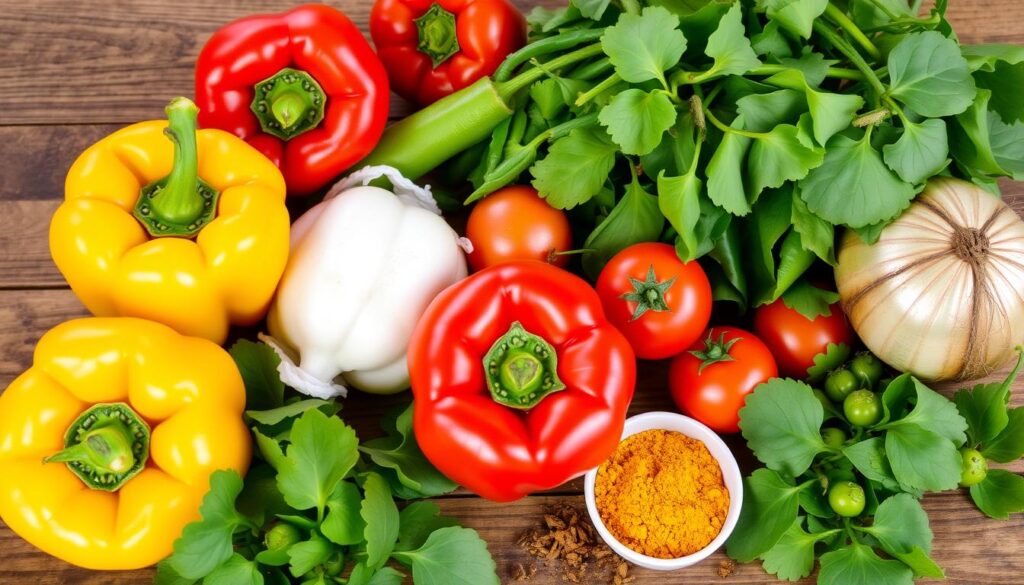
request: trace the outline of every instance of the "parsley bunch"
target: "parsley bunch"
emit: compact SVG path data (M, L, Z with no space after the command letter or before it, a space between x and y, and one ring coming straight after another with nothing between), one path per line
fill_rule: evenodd
M426 461L412 435L412 406L384 420L387 436L360 444L354 430L335 415L341 407L333 401L285 399L285 390L276 373L278 358L269 347L243 340L230 349L246 383L248 412L260 456L244 480L234 471L217 471L211 476L210 489L200 507L201 520L189 524L174 545L174 553L158 565L157 585L250 585L306 584L401 585L407 576L398 568L408 567L417 585L445 585L461 582L498 585L497 568L484 542L473 529L461 528L455 519L441 515L435 503L417 500L399 509L394 498L411 499L441 495L457 487Z
M1024 177L1024 109L1018 97L1024 89L1024 48L1004 45L961 46L945 17L946 0L939 0L927 16L919 16L920 0L575 0L559 10L537 9L530 16L531 42L494 74L498 83L533 67L547 75L517 101L515 114L495 130L490 140L454 162L475 185L470 202L516 180L530 181L552 206L566 210L585 234L583 268L593 276L614 253L635 242L655 240L674 242L682 260L700 259L714 284L715 298L752 306L777 300L817 259L834 264L836 227L852 228L869 241L906 208L928 178L939 174L965 177L997 193L996 176Z

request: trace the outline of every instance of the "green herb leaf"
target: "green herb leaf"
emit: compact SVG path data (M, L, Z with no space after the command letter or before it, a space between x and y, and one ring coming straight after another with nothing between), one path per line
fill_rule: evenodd
M399 532L399 513L386 480L377 473L367 473L364 485L364 497L359 514L365 522L364 537L367 542L366 547L367 556L366 563L371 568L376 569L382 566L391 554L397 541Z
M1016 180L1024 180L1024 123L1018 122L1007 124L994 112L990 110L987 115L990 143L994 158L1005 171Z
M981 452L985 457L1001 463L1010 463L1024 456L1024 406L1008 410L1008 423L999 435L982 448Z
M839 62L832 59L827 59L820 53L814 52L810 46L805 46L802 53L799 58L790 57L786 57L779 59L779 63L784 66L801 71L805 78L807 85L815 88L821 85L821 84L827 76L829 67Z
M748 256L752 261L745 265L750 284L752 304L757 305L774 301L790 287L813 263L814 255L806 250L798 233L790 229L791 184L782 189L767 191L755 205L754 212L747 222L749 226L747 236L749 249ZM776 259L775 247L781 237L782 243Z
M496 566L484 542L475 530L458 527L448 527L437 530L430 534L423 546L413 551L396 552L394 556L396 560L412 568L413 579L416 585L499 585L500 581L496 572Z
M952 442L933 432L914 424L905 424L888 429L885 439L885 450L894 474L904 491L942 491L955 488L960 481L962 460L957 448Z
M966 440L967 423L960 414L955 404L943 396L932 390L915 378L911 378L917 401L912 411L900 420L889 422L886 426L890 430L901 425L912 424L935 433L951 441L957 446L962 445Z
M863 528L863 531L875 536L884 550L890 554L908 553L916 546L926 553L931 550L933 536L926 513L919 502L908 494L902 493L891 496L883 501L877 508L872 525Z
M751 205L747 198L743 180L743 163L752 142L751 138L730 132L726 132L706 168L708 180L707 189L711 201L733 215L743 216L751 213ZM742 129L744 125L742 116L738 116L732 123L733 128Z
M886 489L892 491L900 491L900 486L893 472L889 461L885 454L884 439L880 437L872 437L844 447L843 454L856 468L860 473L870 480L878 482Z
M800 195L798 187L794 187L792 201L791 220L794 230L800 234L802 244L805 249L814 253L817 257L831 265L836 265L835 252L835 231L834 226L811 212Z
M168 561L167 558L157 564L156 568L156 572L154 580L154 585L194 585L198 580L183 577L182 578Z
M801 279L789 287L781 297L785 305L801 314L809 320L813 320L820 316L831 316L830 305L839 301L838 293L818 288L805 280Z
M988 105L992 95L991 90L979 89L975 101L967 110L956 117L956 123L950 125L950 147L955 159L966 167L975 169L979 174L996 175L1010 175L996 159L991 142L989 123L990 119Z
M358 458L358 440L354 430L336 417L329 417L315 408L305 412L294 424L290 437L291 443L286 451L285 458L279 465L278 486L288 504L298 510L317 508L318 517L322 518L326 504L338 483L354 466Z
M935 31L927 31L907 35L888 55L888 68L890 79L890 95L908 106L917 113L929 117L939 117L959 114L965 111L975 99L976 86L967 63L961 54L958 43Z
M810 387L798 381L777 378L761 384L747 397L745 405L739 412L742 435L757 458L771 469L793 476L799 476L808 469L816 454L828 451L820 435L820 430L824 415L823 407L814 395Z
M197 580L206 576L231 557L234 551L232 537L236 528L243 524L244 520L235 509L235 502L243 487L243 481L236 471L219 470L210 475L210 489L204 497L199 509L201 520L190 523L184 529L181 535L174 543L174 553L166 560L172 570L182 577Z
M742 22L742 7L740 2L735 2L721 19L715 32L710 35L705 52L707 56L714 59L714 63L709 71L700 76L704 79L733 75L740 75L762 64L752 48Z
M915 578L922 578L926 577L936 579L945 579L945 574L942 568L920 547L914 546L907 552L889 552L891 556L899 560L911 568L914 574Z
M907 183L919 183L941 171L946 165L949 151L946 124L940 119L927 119L918 124L912 123L906 124L900 137L895 144L885 145L882 150L886 164Z
M754 132L768 132L785 121L796 119L805 109L805 100L802 93L789 89L781 89L770 93L760 94L750 94L737 100L737 113L743 116L745 128Z
M439 529L458 525L458 521L454 518L440 515L440 510L436 504L428 501L418 501L408 505L400 513L400 517L398 543L396 547L396 551L408 551L417 549L423 546L430 534Z
M264 578L255 562L248 560L239 554L235 553L225 562L216 568L203 579L203 585L264 585Z
M338 545L352 545L362 542L365 528L365 523L360 515L362 498L356 485L348 481L342 481L337 486L327 502L328 513L320 528L323 535Z
M275 469L279 469L285 458L283 450L278 441L263 434L257 428L253 428L252 431L254 435L259 452L263 458L268 464Z
M284 386L277 371L280 359L271 347L265 344L253 342L248 340L239 340L230 348L229 352L236 364L243 379L246 392L246 407L251 410L261 411L278 407L283 404Z
M773 548L797 519L800 488L783 478L777 472L763 468L755 471L748 477L744 479L743 503L736 528L730 536L726 543L728 555L741 563L751 562Z
M830 141L822 164L811 172L800 183L800 193L811 212L834 224L843 224L852 227L862 227L894 217L908 206L915 194L914 188L901 180L885 166L878 152L871 146L870 134L866 133L860 140L854 140L844 135L836 135Z
M821 379L830 371L846 362L850 353L850 347L844 343L837 344L833 343L829 343L826 347L826 351L818 354L813 358L814 365L808 368L808 380L813 381Z
M311 571L315 567L328 561L335 550L330 542L314 534L313 538L293 545L288 549L289 565L289 570L294 577L300 577Z
M664 226L664 217L661 212L657 198L646 192L635 177L623 196L610 213L594 230L585 241L584 248L592 250L583 256L583 269L591 276L596 276L611 257L632 244L657 240Z
M889 25L892 19L878 6L883 6L891 13L901 17L916 17L916 12L911 10L907 0L852 0L850 4L853 18L857 25L867 28Z
M992 96L989 108L997 112L1003 121L1009 124L1024 120L1024 102L1018 98L1024 91L1024 47L1006 44L961 45L961 51L974 73L974 77L978 87L991 90Z
M766 10L769 18L777 22L785 29L805 39L810 37L813 23L825 10L828 4L828 0L758 0L757 5L759 9Z
M669 97L662 91L645 92L639 89L632 88L618 93L607 106L601 109L599 116L600 123L607 127L613 141L619 145L624 154L643 155L650 153L660 143L665 132L674 125L676 118L676 111Z
M527 22L531 29L541 33L549 33L581 19L582 15L575 6L569 5L559 9L552 10L539 6L533 8L527 16Z
M610 0L571 0L571 5L577 8L582 16L594 20L600 20L604 14L610 3Z
M755 201L764 189L781 187L786 181L796 181L805 177L809 171L822 163L824 156L824 149L815 147L802 139L798 128L794 125L780 124L766 134L761 134L754 140L747 158L747 169L750 180L750 190L747 194L747 200Z
M1008 519L1010 514L1024 511L1024 477L1002 469L990 469L983 481L970 487L970 493L973 500L980 510L990 517L1003 520Z
M333 401L322 400L318 399L305 399L272 409L261 411L247 410L245 414L250 418L256 422L265 425L275 425L287 419L301 415L309 410L327 406L334 405Z
M802 526L804 518L798 517L773 547L762 556L764 570L782 580L797 581L809 575L813 570L815 555L814 546L823 537L806 533Z
M598 193L612 169L618 148L609 138L603 128L583 128L574 130L568 135L555 141L544 159L534 164L530 170L534 179L532 183L549 204L558 209L570 209L587 201Z
M667 87L664 72L677 65L686 48L686 40L682 32L678 29L679 19L667 9L660 7L647 7L639 15L623 14L614 26L609 27L601 38L602 46L620 77L629 83L639 83L650 80L659 80L663 87Z
M766 83L781 87L803 92L813 123L813 134L816 142L824 147L834 135L848 128L859 110L863 107L864 101L860 96L851 94L838 94L815 90L808 82L803 72L794 68L777 74L767 79Z
M432 497L448 493L458 486L446 477L429 462L419 447L412 429L413 405L409 404L396 418L393 425L394 433L389 428L389 436L365 442L359 449L378 465L394 470L400 483L425 497Z
M820 570L818 578L819 582L834 585L913 585L913 574L910 568L901 562L894 560L883 560L869 547L858 543L854 543L849 546L825 554L820 557Z
M1009 411L1008 406L1009 388L1004 388L1002 383L978 384L971 390L962 389L955 393L953 399L959 412L968 424L967 433L970 438L970 446L986 445L1002 432L1009 423Z

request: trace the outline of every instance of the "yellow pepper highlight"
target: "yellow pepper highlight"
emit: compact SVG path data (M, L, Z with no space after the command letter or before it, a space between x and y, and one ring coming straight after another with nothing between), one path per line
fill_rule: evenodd
M166 132L167 120L141 122L115 132L84 151L70 168L65 185L65 200L50 221L50 248L53 259L79 299L94 315L139 317L167 324L181 333L224 343L230 324L251 325L263 318L286 263L289 245L289 218L285 203L285 183L279 170L269 159L234 135L215 129L197 130L191 151L181 150ZM190 158L198 176L219 193L215 218L201 228L196 237L152 237L132 213L144 187L169 176L173 167L187 165ZM180 97L168 109L169 116L179 100L193 109L184 126L192 135L196 106ZM183 163L176 165L175 157L184 152Z
M241 416L246 403L242 379L230 355L209 340L182 336L162 324L131 318L87 318L62 323L44 335L35 349L34 365L15 380L0 397L0 517L15 532L45 552L79 566L99 570L132 569L150 566L171 553L173 543L187 524L199 518L198 510L213 471L225 468L245 472L251 456L251 439ZM65 462L43 462L66 448L66 432L91 408L105 409L116 403L138 416L150 429L147 453L137 453L141 468L115 491L92 489ZM110 469L122 469L123 457L113 457ZM123 425L116 421L104 430L115 435ZM127 433L125 440L144 444L139 436ZM119 452L131 461L130 449Z

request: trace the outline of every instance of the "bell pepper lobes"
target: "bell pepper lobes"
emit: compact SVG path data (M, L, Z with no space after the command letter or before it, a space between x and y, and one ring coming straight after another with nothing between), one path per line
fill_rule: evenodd
M466 87L481 78L492 74L509 54L526 43L526 23L520 12L506 0L377 0L371 12L370 31L379 56L387 70L393 91L409 100L425 105Z
M597 294L585 281L563 270L541 262L517 262L493 266L449 287L432 302L414 330L407 356L415 399L414 426L420 447L431 462L448 477L481 496L496 501L513 501L531 492L553 488L602 463L616 449L635 386L636 362L627 339L606 320Z
M75 565L93 569L134 569L151 565L168 555L185 525L199 517L199 505L209 486L209 474L222 468L245 472L252 452L248 429L241 418L246 399L242 379L229 354L208 340L183 336L160 324L132 318L86 318L62 323L45 334L35 348L33 366L12 382L0 399L0 516L12 530L43 551Z
M290 194L303 195L315 192L364 157L374 148L388 120L389 88L385 69L356 26L342 13L326 5L309 4L279 14L255 15L237 20L216 31L200 52L196 67L196 100L200 108L200 124L205 128L219 128L235 134L254 146L281 168Z
M65 200L53 215L50 227L50 248L54 261L84 305L96 316L128 316L145 318L166 324L184 334L198 336L222 343L227 337L229 324L255 324L264 316L285 266L289 244L289 215L284 203L286 189L280 171L260 153L235 136L216 129L196 131L196 105L184 98L175 99L167 109L170 121L147 121L121 129L88 148L72 165L65 183Z

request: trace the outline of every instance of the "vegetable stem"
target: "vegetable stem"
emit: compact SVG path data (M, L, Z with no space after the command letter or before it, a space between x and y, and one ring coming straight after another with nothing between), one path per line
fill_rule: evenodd
M520 91L530 86L545 76L548 71L553 71L598 55L602 54L603 50L600 42L598 42L581 48L553 59L545 64L545 69L535 68L526 71L508 80L496 84L498 93L507 103Z
M575 107L581 107L586 104L594 98L621 81L621 78L618 73L614 73L602 81L586 92L578 96L575 102Z
M834 45L837 50L844 54L859 71L863 74L865 79L877 93L878 97L885 96L886 89L875 73L859 53L843 39L840 35L833 31L830 27L819 20L814 22L813 26L815 31Z
M705 115L707 119L711 121L713 125L723 132L736 134L742 136L753 139L761 138L765 134L738 129L725 124L718 119L711 111L710 109L705 106Z
M874 59L880 59L881 55L880 51L874 44L856 25L845 13L830 2L827 6L825 12L826 16L845 31Z
M858 70L833 67L829 67L826 72L826 77L839 79L843 79L857 81L864 81L866 76ZM745 75L770 76L791 69L791 68L783 65L775 64L766 64L748 71Z
M640 13L640 3L636 0L619 0L625 12L632 15L636 15Z
M493 79L497 82L509 81L516 68L536 58L575 47L583 43L591 42L600 38L604 32L603 28L589 29L563 33L536 41L509 55L498 68L493 75Z
M885 14L890 20L896 20L900 19L899 15L893 12L885 3L878 0L867 0L872 4L879 10Z

